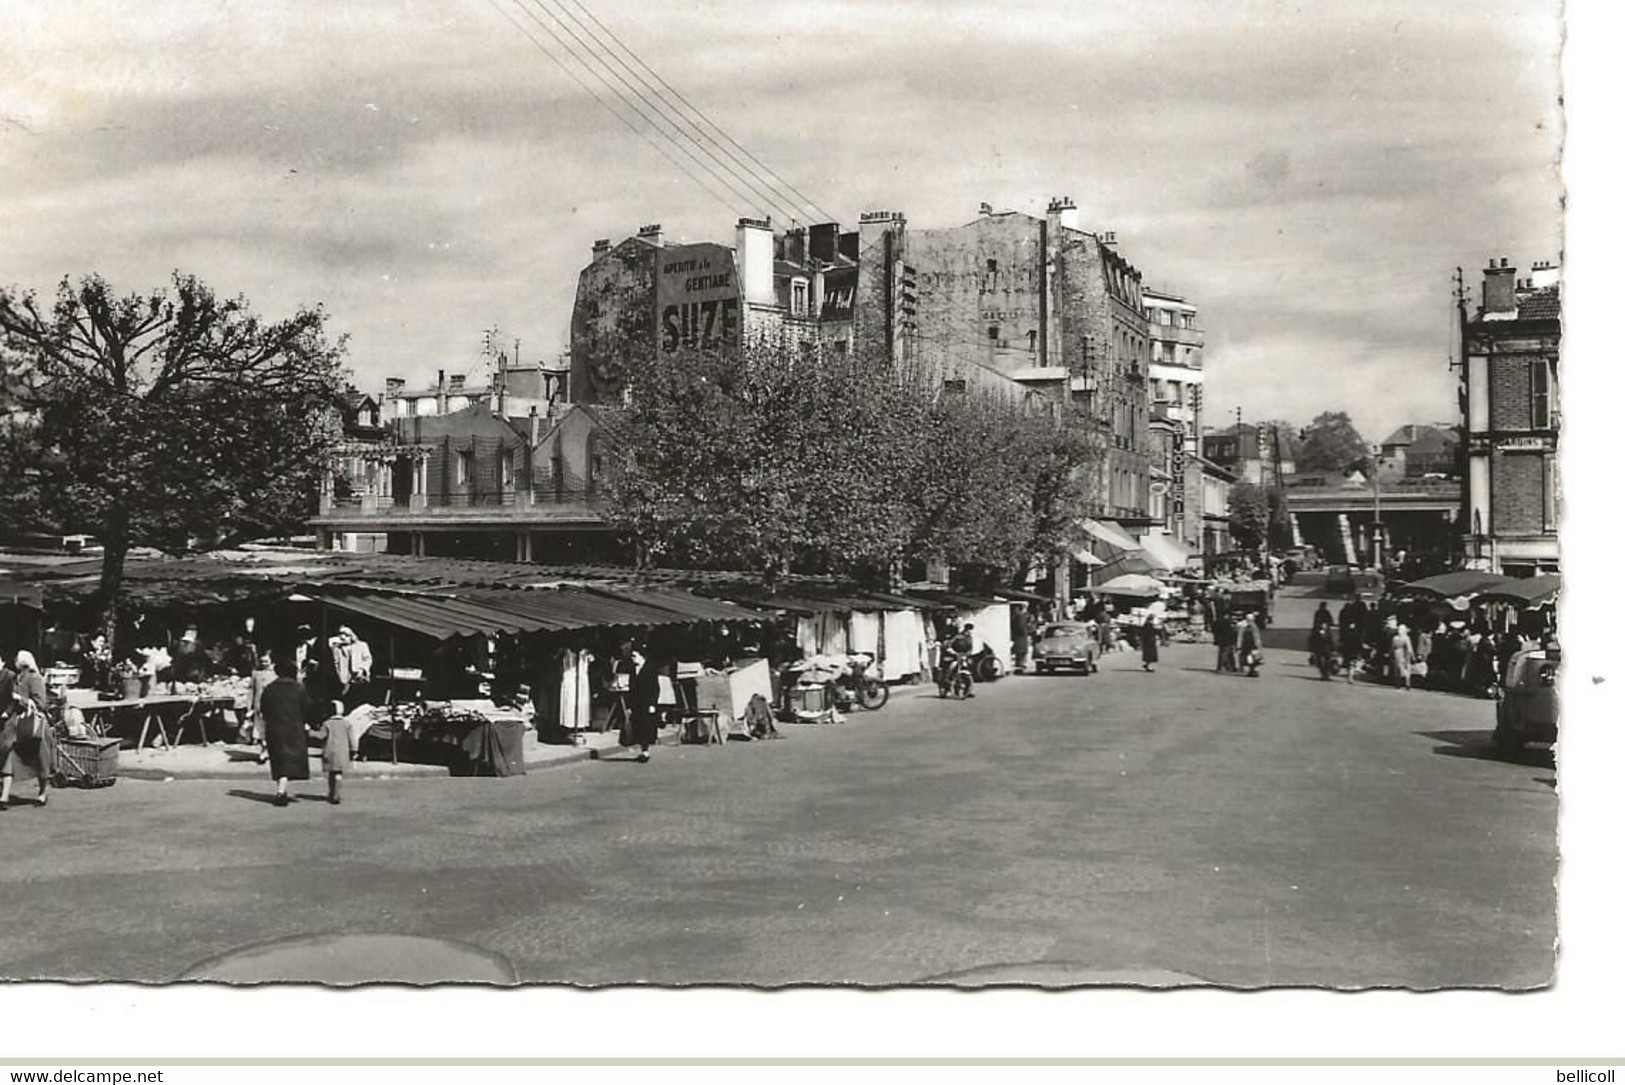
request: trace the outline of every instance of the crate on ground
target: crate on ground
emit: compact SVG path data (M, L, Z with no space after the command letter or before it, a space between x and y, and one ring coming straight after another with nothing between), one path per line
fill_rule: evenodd
M93 787L111 786L117 779L120 740L116 738L77 738L65 737L57 739L55 775L60 784Z

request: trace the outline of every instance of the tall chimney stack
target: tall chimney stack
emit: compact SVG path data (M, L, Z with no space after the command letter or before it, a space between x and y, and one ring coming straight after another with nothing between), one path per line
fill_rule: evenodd
M741 217L736 225L736 264L745 304L773 305L776 300L773 277L774 267L774 241L770 219L755 219Z
M1061 228L1076 230L1080 228L1080 214L1073 200L1069 197L1060 197L1051 201L1048 208L1048 216L1055 220Z
M1482 296L1484 315L1514 315L1517 310L1516 287L1516 267L1508 267L1508 260L1503 257L1499 261L1492 259L1484 272Z

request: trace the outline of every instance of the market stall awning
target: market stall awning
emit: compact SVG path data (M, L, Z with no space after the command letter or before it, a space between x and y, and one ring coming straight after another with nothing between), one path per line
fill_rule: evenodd
M1006 600L1011 600L1039 604L1047 604L1053 601L1051 597L1022 589L1012 588L997 588L993 593L995 597Z
M1160 535L1140 536L1139 542L1146 557L1155 565L1168 572L1183 571L1186 567L1190 552L1183 544L1170 536Z
M682 620L697 621L763 621L771 616L735 602L713 599L678 589L629 584L613 586L596 585L583 589L596 594L630 600L641 605L668 611Z
M378 595L341 593L323 593L315 598L333 610L439 640L500 633L520 633L573 627L468 600L437 596Z
M42 611L44 606L43 593L39 585L30 583L21 583L13 581L0 581L0 605L14 605Z
M1139 574L1123 574L1089 589L1096 593L1129 597L1148 598L1160 597L1166 587L1161 582L1150 576Z
M1561 576L1553 574L1524 578L1508 578L1502 583L1483 590L1479 598L1491 601L1508 602L1527 607L1541 607L1554 601L1561 589Z
M1423 578L1396 588L1395 592L1426 594L1447 598L1476 594L1509 582L1511 578L1482 571L1464 570Z
M947 606L962 610L981 610L999 604L1002 600L962 594L954 592L930 589L919 589L910 591L911 595L940 606Z

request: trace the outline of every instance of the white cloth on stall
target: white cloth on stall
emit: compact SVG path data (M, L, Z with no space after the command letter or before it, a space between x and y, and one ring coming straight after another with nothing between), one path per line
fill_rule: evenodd
M929 674L931 669L930 653L923 616L915 609L885 611L881 615L882 651L878 664L880 676L887 680L896 680L915 674Z
M805 658L822 654L819 635L819 626L817 620L812 617L798 617L797 623L796 643Z
M836 611L826 611L818 616L818 625L821 655L844 656L849 654L848 621L846 615Z
M758 659L742 665L730 672L728 676L732 705L735 718L742 718L752 695L759 694L771 705L773 701L771 675L771 669L766 659Z
M593 659L592 652L567 650L563 653L559 709L559 726L574 730L586 730L591 722L591 695L589 677L589 668Z
M1013 666L1013 646L1010 631L1010 608L1008 603L997 603L978 611L960 612L961 622L968 621L973 623L976 639L992 651L1007 671Z
M878 659L880 655L882 628L881 614L876 612L853 612L850 617L849 627L849 653L866 653Z

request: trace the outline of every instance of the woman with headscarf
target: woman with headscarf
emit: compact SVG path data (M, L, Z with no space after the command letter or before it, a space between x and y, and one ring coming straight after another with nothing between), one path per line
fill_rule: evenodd
M1142 621L1139 633L1142 669L1147 672L1153 672L1159 656L1160 623L1157 611L1148 609Z
M1412 665L1415 661L1415 654L1408 627L1401 623L1396 623L1393 628L1390 644L1390 657L1395 687L1411 690Z
M1238 634L1237 654L1239 663L1247 668L1245 673L1249 677L1259 677L1258 667L1262 663L1261 636L1252 611L1244 615Z
M275 805L286 806L291 800L288 791L289 780L309 780L309 736L307 728L312 721L312 700L298 677L298 666L293 659L278 660L275 668L276 678L260 695L260 709L264 719L265 741L270 763L270 773L276 784Z
M46 714L47 688L33 655L27 651L19 651L15 657L14 676L9 682L10 694L0 711L4 711L4 721L0 728L0 811L9 808L14 775L20 768L35 777L38 787L37 806L46 806L52 753L50 724Z

